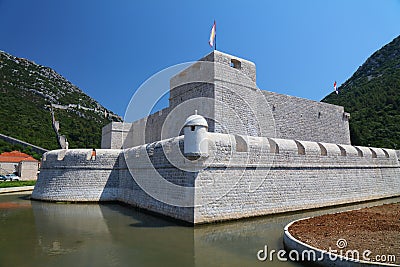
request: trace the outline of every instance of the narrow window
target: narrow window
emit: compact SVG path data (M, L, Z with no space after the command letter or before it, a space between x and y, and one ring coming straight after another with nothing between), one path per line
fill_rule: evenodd
M195 126L191 126L191 131L195 131Z
M241 62L239 60L235 59L231 59L231 61L230 66L237 69L241 69Z

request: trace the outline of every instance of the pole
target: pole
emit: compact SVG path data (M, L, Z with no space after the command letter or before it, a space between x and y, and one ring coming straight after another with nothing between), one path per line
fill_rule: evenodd
M215 43L214 50L216 50L217 46L217 40L216 27L216 23L214 19L215 31Z
M215 33L215 41L214 39L215 43L214 50L216 50L217 46L217 36Z

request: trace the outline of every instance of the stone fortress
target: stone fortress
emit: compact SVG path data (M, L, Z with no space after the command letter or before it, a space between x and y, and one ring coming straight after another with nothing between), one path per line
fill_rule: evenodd
M197 224L349 203L396 196L400 196L400 176L399 151L390 149L354 146L350 145L349 116L342 107L261 90L256 86L256 67L252 62L217 51L214 51L171 78L169 106L140 120L130 123L113 122L103 128L102 149L96 150L96 156L92 157L90 149L53 150L43 155L40 175L32 195L34 199L50 201L120 201L136 207L167 216L193 224Z

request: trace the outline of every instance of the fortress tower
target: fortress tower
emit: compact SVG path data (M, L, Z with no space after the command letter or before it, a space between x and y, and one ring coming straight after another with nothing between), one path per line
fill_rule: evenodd
M348 122L349 114L345 113L343 107L275 93L259 89L256 84L256 67L254 63L240 58L217 51L214 51L170 79L170 90L169 107L148 116L138 121L121 123L113 122L103 128L102 148L112 148L131 147L183 134L182 129L185 119L196 110L206 118L209 126L209 132L236 134L292 139L343 144L350 144L349 126Z

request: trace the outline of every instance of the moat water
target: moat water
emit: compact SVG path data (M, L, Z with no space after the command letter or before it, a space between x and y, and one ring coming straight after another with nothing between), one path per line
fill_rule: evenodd
M301 264L289 261L280 263L275 255L272 261L259 261L256 253L267 245L269 251L283 249L282 239L284 226L289 222L300 218L386 203L400 202L400 198L396 198L340 207L276 215L224 223L205 225L193 228L181 225L174 221L142 212L127 206L116 204L62 204L31 201L29 193L0 195L0 266L66 266L70 267L91 266L302 266Z

